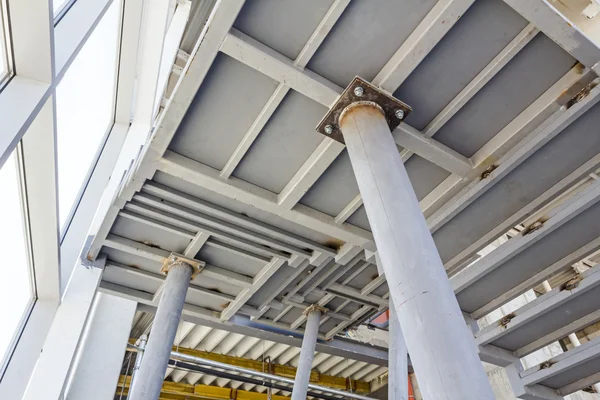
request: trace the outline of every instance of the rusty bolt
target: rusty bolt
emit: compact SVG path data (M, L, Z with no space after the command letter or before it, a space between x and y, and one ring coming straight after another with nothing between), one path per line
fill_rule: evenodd
M395 114L396 117L401 120L404 118L405 114L404 110L400 109L396 111Z
M364 89L362 87L358 86L354 88L354 94L358 97L362 97L364 93Z
M330 125L326 125L324 128L324 132L329 135L333 133L333 127Z

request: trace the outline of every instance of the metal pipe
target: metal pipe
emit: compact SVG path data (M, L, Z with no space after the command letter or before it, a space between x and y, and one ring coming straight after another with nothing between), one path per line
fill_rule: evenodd
M212 367L233 371L240 373L275 381L287 383L295 386L295 380L293 379L266 373L224 363L207 359L173 351L171 351L171 358L175 360L205 365ZM373 400L372 398L331 388L324 386L309 383L308 387L314 390L321 391L349 398L361 400ZM142 350L135 346L128 343L127 348L131 350L138 351Z
M465 324L463 316L432 237L381 107L371 102L359 102L347 106L339 118L339 126L344 138L390 290L391 297L408 347L414 368L422 383L423 397L427 399L448 399L475 398L482 400L494 400L494 396L480 360L471 334Z
M177 369L182 369L201 373L240 382L252 384L285 391L291 391L290 387L285 385L277 384L267 380L261 380L257 379L220 371L206 367L202 367L198 365L172 360L169 361L169 365ZM324 394L308 391L306 395L326 400L338 400L340 398Z
M400 400L408 400L408 356L407 349L403 334L394 307L390 299L389 320L389 335L390 339L389 348L388 396L389 399Z
M170 267L166 278L165 284L161 298L141 365L130 391L128 400L158 400L160 395L164 378L175 337L181 316L185 299L192 275L193 269L189 264L176 260Z
M139 339L139 343L138 347L142 350L141 351L137 353L131 378L130 386L133 386L133 383L138 370L140 368L143 356L147 341L147 336L144 334L142 334Z
M305 313L307 313L307 320L303 338L300 356L295 377L295 382L290 400L305 400L306 398L310 380L310 377L320 322L322 312L321 309L315 306L311 306Z

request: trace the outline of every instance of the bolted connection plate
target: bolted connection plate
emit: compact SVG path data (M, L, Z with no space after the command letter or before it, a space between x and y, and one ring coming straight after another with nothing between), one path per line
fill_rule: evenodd
M182 264L186 264L190 266L193 270L191 278L192 280L201 272L205 265L205 263L201 261L193 259L188 258L182 255L175 253L171 253L171 255L165 259L161 268L160 271L163 275L167 275L171 267L175 265Z
M345 143L341 130L339 128L339 118L343 110L349 105L355 102L362 101L369 101L378 104L384 111L386 120L392 132L408 115L412 111L411 107L400 101L387 92L356 76L321 121L316 128L317 132L329 137L341 143Z

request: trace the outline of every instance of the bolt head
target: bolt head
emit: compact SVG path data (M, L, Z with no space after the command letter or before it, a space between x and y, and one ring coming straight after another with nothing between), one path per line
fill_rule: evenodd
M329 125L326 125L324 128L324 132L329 135L333 133L333 126Z
M362 97L364 93L364 89L362 87L358 86L354 88L354 94L358 97Z
M404 118L405 114L404 110L400 109L396 111L395 114L396 117L401 120Z

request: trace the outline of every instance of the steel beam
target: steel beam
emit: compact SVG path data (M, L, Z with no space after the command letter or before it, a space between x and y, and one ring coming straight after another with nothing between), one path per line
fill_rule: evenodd
M286 331L265 325L258 321L252 321L249 317L238 314L228 321L223 322L211 316L191 312L184 309L182 319L201 326L225 331L264 340L300 348L303 340L297 334L291 335ZM317 352L377 365L388 367L388 350L379 347L353 340L336 337L329 341L317 343L316 348ZM155 313L156 307L146 304L138 306L140 311Z
M563 15L547 0L503 0L526 19L537 26L540 30L558 44L572 56L587 67L595 69L598 73L600 58L600 47L574 24Z

